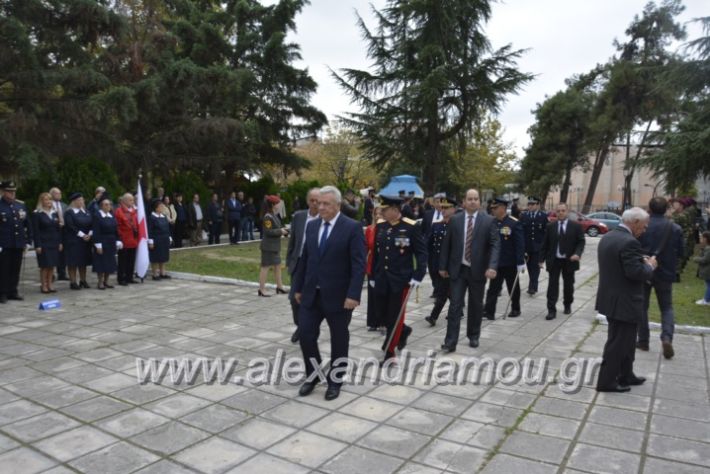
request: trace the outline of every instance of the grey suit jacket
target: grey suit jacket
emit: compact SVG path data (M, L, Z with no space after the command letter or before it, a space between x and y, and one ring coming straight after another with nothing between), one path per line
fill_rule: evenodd
M302 247L304 237L305 225L307 218L308 210L299 210L294 213L292 219L287 250L286 261L287 267L289 274L293 275L296 269L296 265L298 261L300 250Z
M644 287L645 281L650 280L653 274L652 268L644 263L641 243L625 228L619 227L614 229L603 237L598 245L599 281L595 309L601 314L605 315L608 319L633 323L640 323L644 309Z
M473 279L485 280L485 273L487 269L497 270L500 250L499 232L493 217L486 214L483 210L479 210L474 223L472 246L472 258L470 270ZM465 228L466 212L460 212L451 217L446 235L442 243L439 266L439 270L448 272L451 279L455 279L459 277L463 256L463 250L465 235Z

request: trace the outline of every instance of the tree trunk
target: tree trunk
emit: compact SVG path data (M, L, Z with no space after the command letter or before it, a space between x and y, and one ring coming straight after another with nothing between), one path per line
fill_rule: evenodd
M599 180L603 166L610 151L610 142L605 140L597 153L589 183L589 188L587 193L582 211L583 215L589 213L592 205L594 196Z
M560 202L568 203L569 189L571 185L571 180L572 164L571 159L567 164L565 172L565 176L563 184L560 193Z
M438 162L439 164L438 154L439 148L437 139L438 133L438 128L435 121L430 121L428 127L428 140L425 158L425 163L422 169L422 182L425 195L431 195L436 192L436 188L438 176Z

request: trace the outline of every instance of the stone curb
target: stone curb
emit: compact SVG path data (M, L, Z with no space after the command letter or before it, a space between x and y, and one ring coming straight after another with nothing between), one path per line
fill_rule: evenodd
M680 333L701 335L706 334L710 334L710 327L697 326L683 325L675 325L675 331ZM599 323L604 324L608 324L606 316L598 313L595 318ZM661 330L661 324L653 322L649 322L649 328L654 329Z
M175 272L171 271L170 274L174 279L207 283L212 283L228 285L241 286L252 288L258 288L259 286L258 282L254 282L245 280L222 277L181 272ZM265 287L272 289L276 288L276 284L267 283ZM291 289L287 286L284 286L285 289Z

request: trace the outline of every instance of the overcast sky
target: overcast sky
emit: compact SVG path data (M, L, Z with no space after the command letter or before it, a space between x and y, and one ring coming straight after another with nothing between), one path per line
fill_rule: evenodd
M530 142L526 131L533 121L531 110L547 96L552 95L564 87L564 80L574 74L586 72L599 63L604 62L614 54L613 39L623 40L625 30L635 15L642 12L647 0L508 0L492 4L492 19L485 28L494 49L510 43L517 49L530 49L519 61L520 69L538 76L518 95L509 97L498 118L505 128L505 138L514 145L519 156L523 154L522 149ZM379 9L386 4L386 0L312 0L296 18L297 30L292 39L301 46L303 60L300 66L306 66L320 87L312 102L332 120L337 115L353 109L347 97L330 76L329 67L335 70L344 67L367 69L369 64L365 52L366 46L356 26L356 9L371 27L375 25L370 10L370 3ZM686 10L679 19L684 22L697 17L710 15L710 2L706 0L684 0ZM688 25L689 39L700 36L700 28ZM268 0L264 3L276 3Z

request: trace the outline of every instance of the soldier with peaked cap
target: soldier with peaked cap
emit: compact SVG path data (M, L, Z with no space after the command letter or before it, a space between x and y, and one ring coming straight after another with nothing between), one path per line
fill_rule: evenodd
M525 267L524 255L525 251L524 233L520 222L512 216L507 215L508 201L497 197L492 204L492 210L499 233L500 250L497 275L491 282L488 289L484 306L484 316L490 320L495 319L496 305L499 294L505 281L507 289L512 301L512 309L508 316L513 317L520 316L520 286L516 278L519 272L524 271Z
M431 325L429 326L434 326L444 306L450 295L450 280L441 276L438 271L442 243L446 235L449 221L456 211L456 205L455 201L444 198L439 198L438 209L441 213L441 219L433 223L427 240L428 246L428 264L434 290L433 294L436 299L430 315L424 319Z
M0 190L2 194L0 201L0 303L5 303L9 300L24 300L18 292L18 287L22 264L23 253L32 239L32 232L28 214L24 203L15 199L17 187L13 181L0 182Z
M418 287L426 273L427 249L420 228L414 220L402 216L400 209L402 201L401 197L380 196L381 202L383 222L377 225L373 262L374 292L379 321L385 324L387 331L385 346L392 335L391 342L388 347L382 346L385 353L385 360L394 357L395 349L403 350L413 330L404 323L404 316L397 325L398 316L410 290Z
M548 216L544 211L540 211L540 201L537 197L530 196L528 199L528 209L521 214L520 221L524 231L525 243L525 250L527 257L527 266L529 277L529 283L527 293L532 296L538 292L538 282L540 273L539 260L539 254L545 236L545 232L548 222Z

